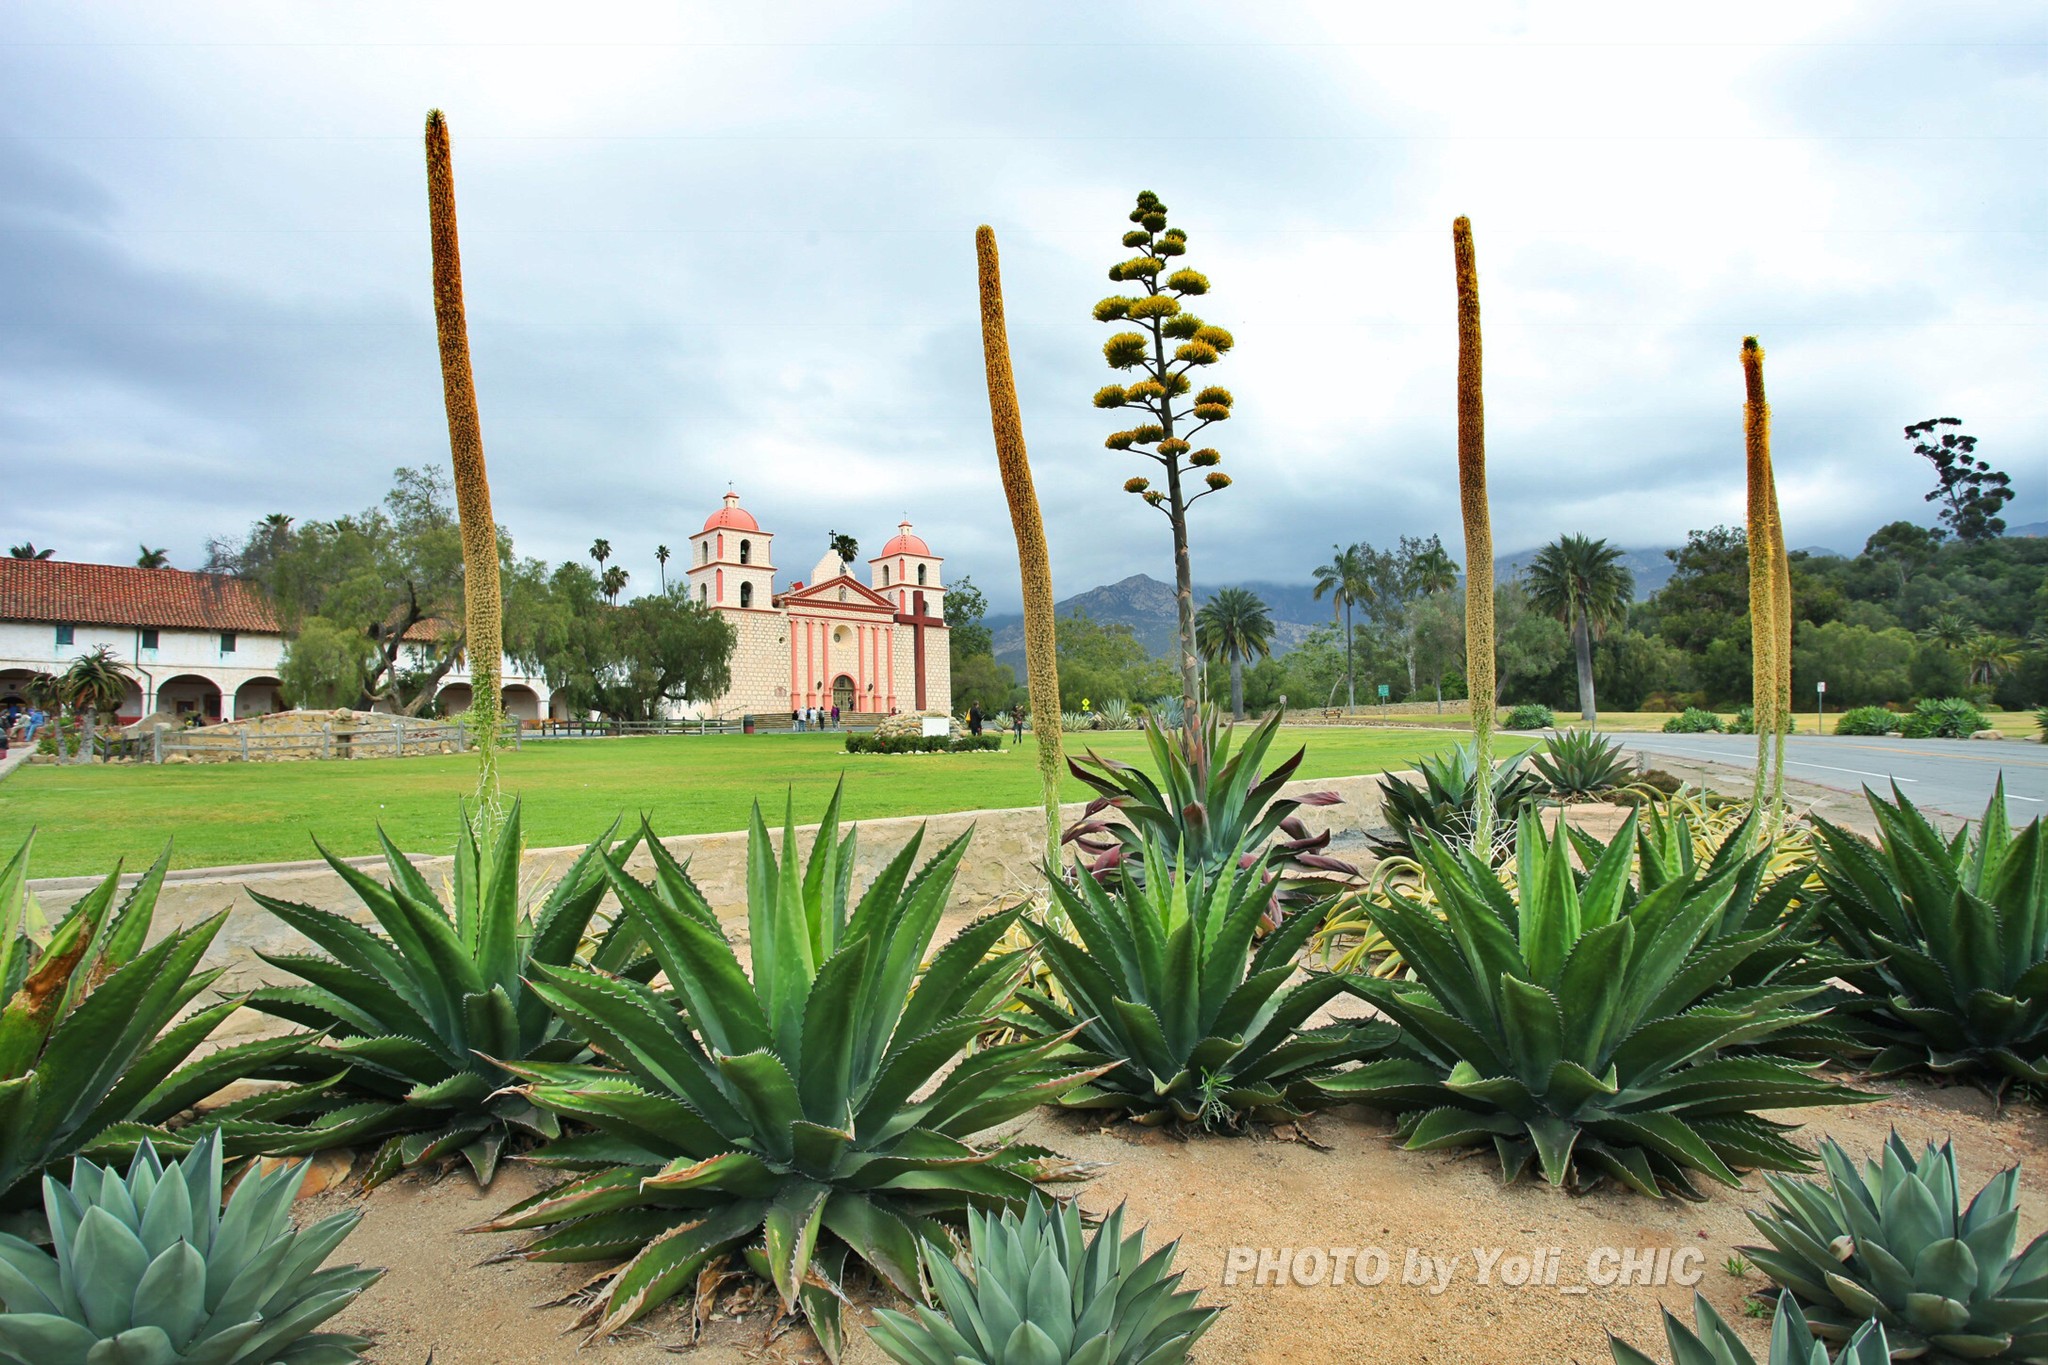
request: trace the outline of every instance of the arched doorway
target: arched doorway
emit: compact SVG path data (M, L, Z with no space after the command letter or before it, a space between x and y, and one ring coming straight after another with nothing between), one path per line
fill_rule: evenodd
M199 675L183 674L164 680L157 689L157 711L192 723L212 723L222 718L222 693L220 687L212 680Z
M834 681L832 687L833 704L844 714L850 714L855 708L855 682L849 675L841 674Z
M25 669L9 669L0 672L0 706L17 705L26 710L52 680L51 675Z
M471 704L473 696L472 689L468 683L456 683L443 686L436 695L436 705L443 716L453 716L465 712Z
M273 677L249 679L237 688L234 695L233 719L243 719L270 714L285 710L278 679Z
M528 686L515 684L504 687L501 693L503 712L506 716L525 722L537 722L540 718L540 705L537 693Z

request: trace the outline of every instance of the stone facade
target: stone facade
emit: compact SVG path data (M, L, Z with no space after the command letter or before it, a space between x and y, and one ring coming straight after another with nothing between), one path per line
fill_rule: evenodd
M916 709L951 711L949 636L944 617L941 560L905 521L869 564L868 582L858 581L849 565L828 549L809 577L776 592L773 538L730 492L691 541L686 575L693 598L731 623L738 636L728 689L723 695L688 702L682 714L729 719L748 713L777 718L798 709L839 707L845 717L878 717Z

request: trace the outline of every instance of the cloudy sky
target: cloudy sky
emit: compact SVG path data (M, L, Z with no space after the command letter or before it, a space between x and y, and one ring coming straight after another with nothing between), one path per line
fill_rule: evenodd
M731 482L771 532L785 579L806 573L832 528L876 546L904 514L1003 608L1016 600L1013 549L991 451L975 310L974 225L998 230L1024 414L1063 595L1139 571L1171 577L1165 523L1118 487L1141 463L1102 449L1100 298L1134 192L1157 190L1215 288L1201 311L1239 339L1212 377L1234 389L1239 417L1215 433L1237 485L1195 511L1198 581L1301 580L1335 542L1439 531L1456 555L1450 219L1473 216L1482 272L1495 539L1506 553L1576 530L1638 548L1741 517L1740 337L1764 339L1790 541L1853 550L1878 523L1932 514L1901 427L1925 416L1959 415L2020 492L2008 520L2048 520L2048 217L2048 7L2033 3L1698 5L1033 4L26 4L0 4L0 531L76 558L130 563L143 540L194 566L206 541L270 511L325 518L374 502L395 465L447 459L431 312L420 122L438 104L453 128L470 323L496 510L523 554L574 557L603 535L645 586L659 541L680 547Z

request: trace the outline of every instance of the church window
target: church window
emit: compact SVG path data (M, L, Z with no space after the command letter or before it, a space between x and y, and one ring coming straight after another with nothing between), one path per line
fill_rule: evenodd
M708 587L703 584L699 584L698 590L700 604L708 604Z
M882 568L882 584L885 588L890 586L890 567L885 564Z
M753 605L753 599L754 585L750 582L742 582L740 589L740 606L747 609Z
M710 555L710 545L709 541L700 542L700 564L708 564Z
M739 561L743 566L751 563L751 544L749 540L742 539L739 544Z
M923 564L918 564L916 572L916 581L921 586L925 584L927 580L927 566Z

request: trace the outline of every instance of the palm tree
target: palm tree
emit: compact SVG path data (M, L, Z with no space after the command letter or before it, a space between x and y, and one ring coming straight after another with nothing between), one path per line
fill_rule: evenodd
M49 548L39 549L31 542L12 546L9 553L12 558L31 560L49 560L54 552Z
M1970 643L1976 630L1954 609L1945 609L1936 613L1919 633L1922 639L1953 649L1964 648Z
M616 598L624 588L630 576L627 570L620 566L615 565L605 569L600 579L600 585L610 603L616 606Z
M139 556L136 562L137 567L153 569L170 567L167 548L150 548L145 544L139 544Z
M1347 709L1355 708L1355 678L1353 665L1352 612L1355 607L1369 605L1375 600L1372 578L1373 558L1369 545L1355 544L1347 548L1333 546L1333 560L1313 571L1315 583L1313 597L1318 600L1330 595L1333 603L1333 620L1340 614L1345 626Z
M1415 557L1410 569L1415 588L1427 597L1453 589L1458 582L1459 565L1451 559L1438 540L1432 536L1430 545Z
M666 594L665 566L671 556L670 548L665 544L661 544L656 547L655 555L659 567L662 594Z
M1971 682L1987 686L2022 662L2023 656L2020 642L1988 632L1978 632L1966 644Z
M1568 534L1542 549L1526 572L1526 583L1535 606L1563 622L1571 632L1576 654L1582 720L1592 723L1597 716L1592 664L1592 641L1609 625L1624 619L1633 594L1633 574L1621 562L1622 552L1604 540Z
M598 538L593 542L588 555L598 564L601 574L612 555L612 548L608 540L603 538Z
M1232 714L1239 719L1244 718L1242 666L1255 657L1270 658L1275 629L1267 604L1248 589L1229 587L1220 590L1196 612L1197 648L1210 661L1227 661L1230 669Z
M858 542L853 536L833 531L828 534L828 546L844 564L850 565L858 555Z
M80 746L78 762L89 762L93 753L97 720L100 714L116 710L125 694L128 677L109 646L102 645L76 658L58 679L58 691L63 701L70 705L78 719Z

